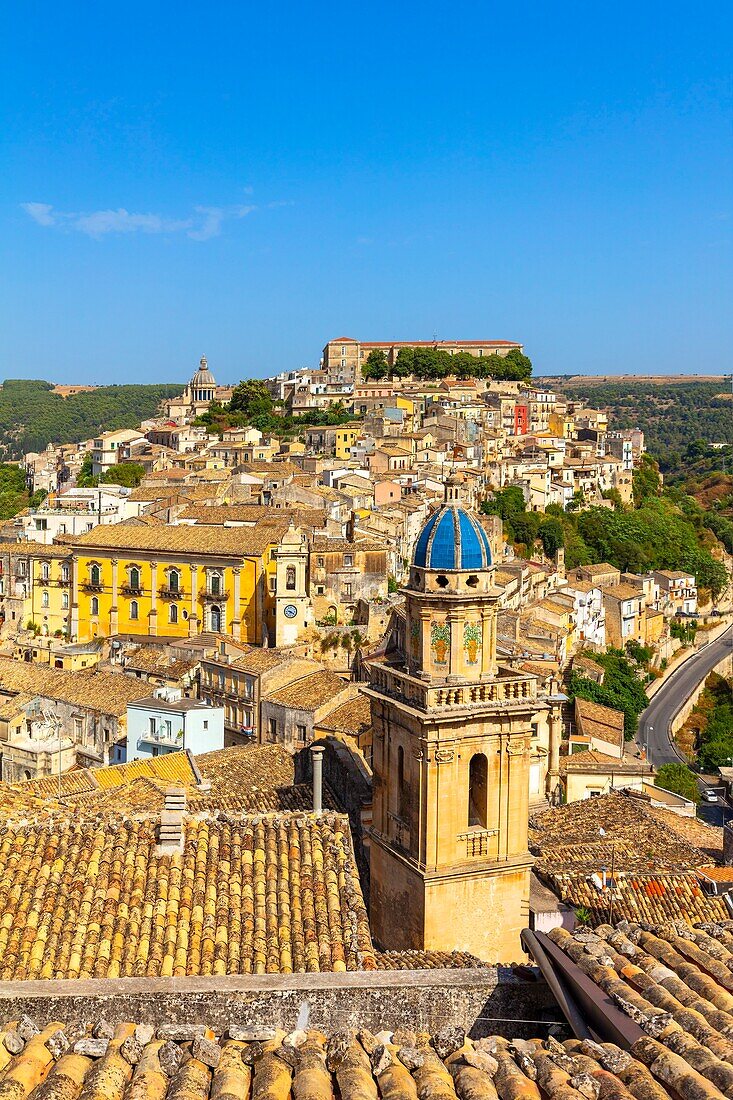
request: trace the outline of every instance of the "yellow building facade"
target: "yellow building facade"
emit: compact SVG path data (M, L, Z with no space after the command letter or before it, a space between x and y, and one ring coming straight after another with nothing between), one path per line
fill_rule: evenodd
M275 639L275 549L283 531L274 524L263 528L188 526L149 527L117 525L97 528L75 540L73 548L72 589L72 636L81 641L120 634L166 638L187 638L205 632L230 634L235 638L261 645Z

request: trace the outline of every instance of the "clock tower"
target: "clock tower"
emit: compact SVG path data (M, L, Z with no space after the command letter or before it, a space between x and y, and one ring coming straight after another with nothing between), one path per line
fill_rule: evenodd
M396 646L368 663L373 730L373 819L370 837L370 923L376 942L384 949L461 950L495 963L521 958L520 931L528 924L531 857L528 850L529 765L533 715L537 708L536 678L500 666L496 652L497 605L502 591L495 586L490 542L478 518L461 504L462 481L452 477L446 484L444 505L431 514L417 539L405 595L405 619L398 622Z
M305 535L291 524L279 543L276 553L276 597L275 620L275 646L286 647L297 643L305 627L312 623L312 610L308 593L308 549Z

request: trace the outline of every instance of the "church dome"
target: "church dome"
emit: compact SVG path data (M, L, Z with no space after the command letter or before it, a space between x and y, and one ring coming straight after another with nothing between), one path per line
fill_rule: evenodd
M430 516L417 539L413 561L415 567L436 570L478 570L492 567L492 558L488 536L476 517L454 502L445 504Z
M191 383L191 387L195 389L216 387L216 383L213 375L208 367L206 358L204 355L200 361L200 367L193 376Z

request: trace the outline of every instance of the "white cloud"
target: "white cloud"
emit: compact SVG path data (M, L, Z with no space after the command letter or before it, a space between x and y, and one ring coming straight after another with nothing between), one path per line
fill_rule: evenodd
M160 233L175 232L191 227L192 221L169 221L155 214L145 213L131 213L121 207L117 210L106 210L80 215L63 215L69 218L71 227L81 232L98 239L110 233Z
M52 212L53 208L50 204L29 202L21 204L21 206L37 224L44 226L50 226L55 224L55 220Z
M184 232L191 240L204 241L220 235L225 221L241 219L258 208L253 205L213 206L197 206L190 217L183 219L170 219L158 214L130 212L124 208L101 210L85 213L57 211L51 204L30 202L21 204L21 208L40 226L80 232L97 240L111 234L143 233L148 234L170 234Z

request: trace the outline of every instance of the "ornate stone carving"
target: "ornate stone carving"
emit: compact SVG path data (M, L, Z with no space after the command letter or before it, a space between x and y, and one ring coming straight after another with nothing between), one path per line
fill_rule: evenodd
M519 740L515 739L507 741L506 750L507 754L511 756L521 756L526 754L527 746L524 739Z
M453 749L443 748L435 749L434 759L436 764L450 763L454 760L455 753Z

